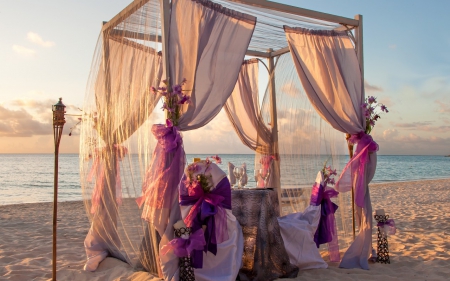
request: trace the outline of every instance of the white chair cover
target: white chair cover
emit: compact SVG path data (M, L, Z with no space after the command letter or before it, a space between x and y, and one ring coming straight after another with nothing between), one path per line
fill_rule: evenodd
M328 264L323 260L314 241L314 235L317 229L320 220L321 206L315 206L311 205L306 208L304 212L294 213L278 218L281 234L291 263L299 267L300 270L318 268L327 268ZM323 175L321 171L317 174L316 182L323 184Z
M228 234L229 239L217 245L217 256L209 252L203 254L203 268L194 270L196 281L235 281L242 264L243 246L244 244L242 228L236 219L231 210L226 209ZM196 162L198 169L194 176L200 173L205 174L211 175L214 187L213 190L221 180L227 176L216 164L211 163L207 172L205 173L205 161ZM192 206L180 206L183 219L185 219L189 212Z

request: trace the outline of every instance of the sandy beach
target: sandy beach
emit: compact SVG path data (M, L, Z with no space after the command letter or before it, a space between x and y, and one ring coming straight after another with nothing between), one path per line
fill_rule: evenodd
M371 184L371 194L374 210L382 208L395 220L397 227L397 235L389 237L389 245L391 264L372 264L369 271L357 269L349 270L337 268L337 264L330 263L328 269L321 269L300 271L296 280L438 280L450 280L450 181L446 179L376 184ZM34 203L32 204L10 205L0 206L0 280L51 280L52 236L52 203ZM85 261L83 242L89 228L89 224L82 202L59 202L58 225L58 280L159 280L144 272L134 272L130 266L112 258L107 258L94 273L84 272L82 268Z

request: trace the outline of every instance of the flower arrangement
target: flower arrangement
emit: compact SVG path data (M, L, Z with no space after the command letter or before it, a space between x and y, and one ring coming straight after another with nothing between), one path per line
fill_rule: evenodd
M363 112L366 119L366 124L365 133L369 135L375 125L375 122L380 118L382 117L380 115L382 111L383 112L387 113L389 112L387 108L384 104L378 103L377 102L375 97L374 96L370 96L365 99L365 102L360 106L363 108ZM376 111L379 107L381 111Z
M335 185L335 181L334 176L337 175L336 169L333 170L331 166L326 167L326 163L328 162L325 162L322 171L324 178L324 182L325 186L329 184L331 185Z
M182 79L184 80L179 84L172 86L170 91L168 80L164 80L162 81L166 86L156 88L151 86L151 91L155 94L161 94L163 97L163 105L162 109L167 110L167 114L166 123L167 127L178 126L179 121L181 114L182 105L191 102L189 95L183 94L183 91L188 91L182 89L186 82L186 79Z
M200 173L195 176L193 175L200 170L200 167L196 164L198 163L193 163L187 166L187 174L188 174L187 178L184 182L188 190L189 196L193 196L199 189L200 188L202 189L204 193L209 193L213 187L212 184L212 180L211 175L208 175ZM206 165L205 172L208 170L209 166L212 163L208 158L204 161Z

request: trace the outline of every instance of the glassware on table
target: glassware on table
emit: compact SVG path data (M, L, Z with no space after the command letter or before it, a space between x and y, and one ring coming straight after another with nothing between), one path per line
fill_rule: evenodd
M242 188L240 180L243 174L243 169L239 167L235 167L233 171L234 174L236 178L237 184L237 188L240 189Z
M260 170L256 169L254 171L254 177L256 184L257 189L259 186L258 187L258 182L260 178Z
M264 184L264 188L266 188L268 183L268 181L270 174L270 169L260 169L259 172L259 174L261 178L262 179Z

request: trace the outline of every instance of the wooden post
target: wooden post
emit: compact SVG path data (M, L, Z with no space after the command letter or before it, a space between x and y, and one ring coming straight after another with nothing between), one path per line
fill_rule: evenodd
M274 57L270 56L268 59L269 81L270 105L271 126L272 130L272 135L273 145L271 153L275 156L274 166L274 170L273 183L278 195L279 205L279 215L282 215L281 187L280 158L279 154L278 139L277 113L276 97L275 76L274 72L275 70ZM274 49L268 49L269 55Z

